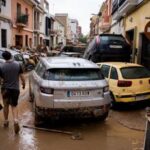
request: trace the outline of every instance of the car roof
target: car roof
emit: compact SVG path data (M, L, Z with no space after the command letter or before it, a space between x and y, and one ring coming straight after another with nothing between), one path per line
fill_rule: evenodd
M0 51L5 51L5 50L10 52L12 55L19 54L21 54L19 52L6 48L0 48Z
M54 68L77 68L75 67L80 68L99 68L98 65L92 62L82 58L70 57L66 57L57 56L53 57L43 57L39 59L45 64L45 65L47 69Z
M101 63L97 63L98 65L102 64L109 65L116 68L130 67L137 66L143 66L135 63L121 62L103 62Z

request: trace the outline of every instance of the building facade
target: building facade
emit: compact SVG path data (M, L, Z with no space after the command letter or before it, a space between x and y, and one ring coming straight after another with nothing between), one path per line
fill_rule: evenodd
M62 47L62 45L65 46L66 44L65 32L65 28L64 28L63 24L62 24L56 19L55 18L54 26L54 30L55 30L57 34L55 34L54 41L54 47L55 49L61 45Z
M12 36L11 31L12 26L11 13L11 0L0 0L0 47L5 48L9 48L11 45L11 34Z
M126 16L125 21L125 35L128 40L132 45L133 43L133 61L141 64L145 66L150 69L150 41L145 34L145 29L147 24L150 23L150 14L148 10L150 9L150 1L141 1L141 2L136 9ZM149 29L147 29L150 34L150 24L148 28Z
M12 42L11 42L13 47L14 46L19 49L24 49L31 48L33 43L33 6L35 5L34 1L30 0L13 0L12 7L13 8L11 12L12 12Z

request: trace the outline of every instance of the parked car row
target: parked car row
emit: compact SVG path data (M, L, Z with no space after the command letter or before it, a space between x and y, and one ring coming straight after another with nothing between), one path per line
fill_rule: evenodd
M15 50L4 48L0 48L0 63L6 62L5 61L2 56L2 53L6 50L10 52L12 56L12 60L13 59L21 64L22 67L24 71L32 71L30 70L34 69L35 66L38 61L40 56L36 54L33 54L25 52L20 52L19 50Z
M129 63L131 55L131 47L126 41L124 37L120 35L116 35L102 34L102 35L95 37L84 52L83 58L77 58L78 56L73 57L72 53L78 53L67 49L61 52L59 56L55 57L54 56L41 58L29 78L29 87L30 95L34 105L35 113L35 125L37 125L46 117L55 118L56 116L60 117L64 115L70 116L74 115L81 116L91 116L95 118L99 118L104 121L107 117L111 106L115 106L119 103L137 103L143 101L150 101L150 71L143 66L133 63ZM61 56L68 56L64 57Z

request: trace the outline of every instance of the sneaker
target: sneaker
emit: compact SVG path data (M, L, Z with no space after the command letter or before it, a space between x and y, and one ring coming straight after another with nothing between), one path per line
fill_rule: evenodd
M19 124L18 123L14 123L14 129L15 135L16 133L17 135L20 130Z
M3 127L6 128L8 128L9 124L9 121L4 121Z

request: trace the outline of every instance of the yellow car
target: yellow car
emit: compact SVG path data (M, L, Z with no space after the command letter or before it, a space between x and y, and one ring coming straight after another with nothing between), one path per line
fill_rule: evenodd
M130 102L134 102L146 100L150 100L150 71L145 68L144 66L132 63L116 62L110 62L106 63L97 63L100 67L102 72L109 84L109 88L111 92L111 94L115 103L122 102L126 103Z

